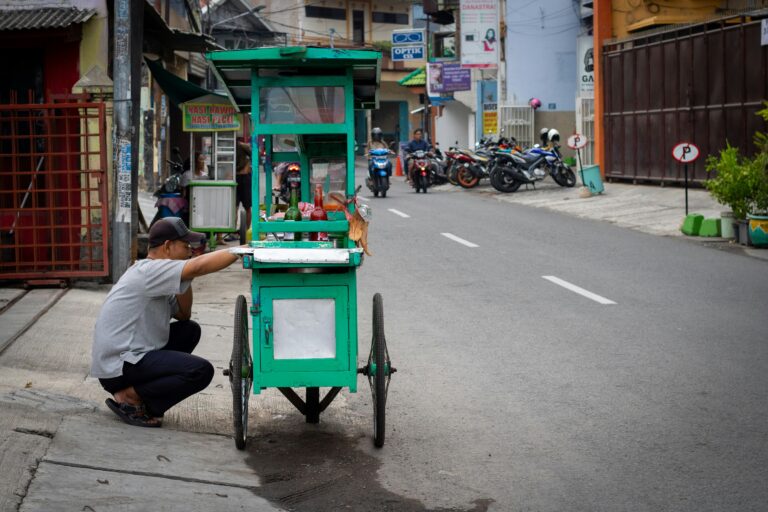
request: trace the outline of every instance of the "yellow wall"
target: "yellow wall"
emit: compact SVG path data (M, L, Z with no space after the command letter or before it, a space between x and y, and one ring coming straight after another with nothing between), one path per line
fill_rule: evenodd
M612 4L612 20L614 37L621 38L638 31L660 25L686 23L702 21L715 16L718 8L722 4L728 3L720 0L614 0Z

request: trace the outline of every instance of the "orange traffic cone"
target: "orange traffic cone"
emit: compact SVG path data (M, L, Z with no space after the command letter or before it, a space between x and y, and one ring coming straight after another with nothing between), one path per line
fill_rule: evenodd
M396 159L396 166L395 175L398 176L403 176L403 172L400 155Z

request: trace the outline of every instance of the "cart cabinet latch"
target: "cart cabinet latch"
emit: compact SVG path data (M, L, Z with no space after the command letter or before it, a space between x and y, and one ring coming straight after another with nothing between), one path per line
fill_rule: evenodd
M272 325L272 319L270 318L265 318L264 320L265 338L265 347L269 347L271 343Z

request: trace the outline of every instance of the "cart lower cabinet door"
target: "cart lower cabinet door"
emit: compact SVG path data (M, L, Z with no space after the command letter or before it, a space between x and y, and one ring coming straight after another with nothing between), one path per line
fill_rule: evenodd
M272 301L274 338L274 360L297 359L336 359L336 324L335 313L336 305L334 299L280 299Z
M350 366L350 337L348 288L344 286L266 287L260 289L261 311L261 369L266 372L294 372L347 371Z

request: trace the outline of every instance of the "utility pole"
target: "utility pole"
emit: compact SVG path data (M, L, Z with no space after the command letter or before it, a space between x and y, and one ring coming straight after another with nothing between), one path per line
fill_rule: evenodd
M132 181L132 126L131 83L131 8L132 0L114 0L114 38L113 75L114 91L113 152L114 156L113 167L114 178L113 191L113 211L111 241L111 270L113 282L117 282L131 263L133 186Z
M431 139L430 131L431 125L431 114L430 109L431 107L429 95L429 85L427 82L425 89L425 104L424 106L425 122L424 130L425 140L430 141ZM426 33L425 31L426 39L426 60L425 77L429 77L427 72L430 61L430 25L431 15L426 13Z

